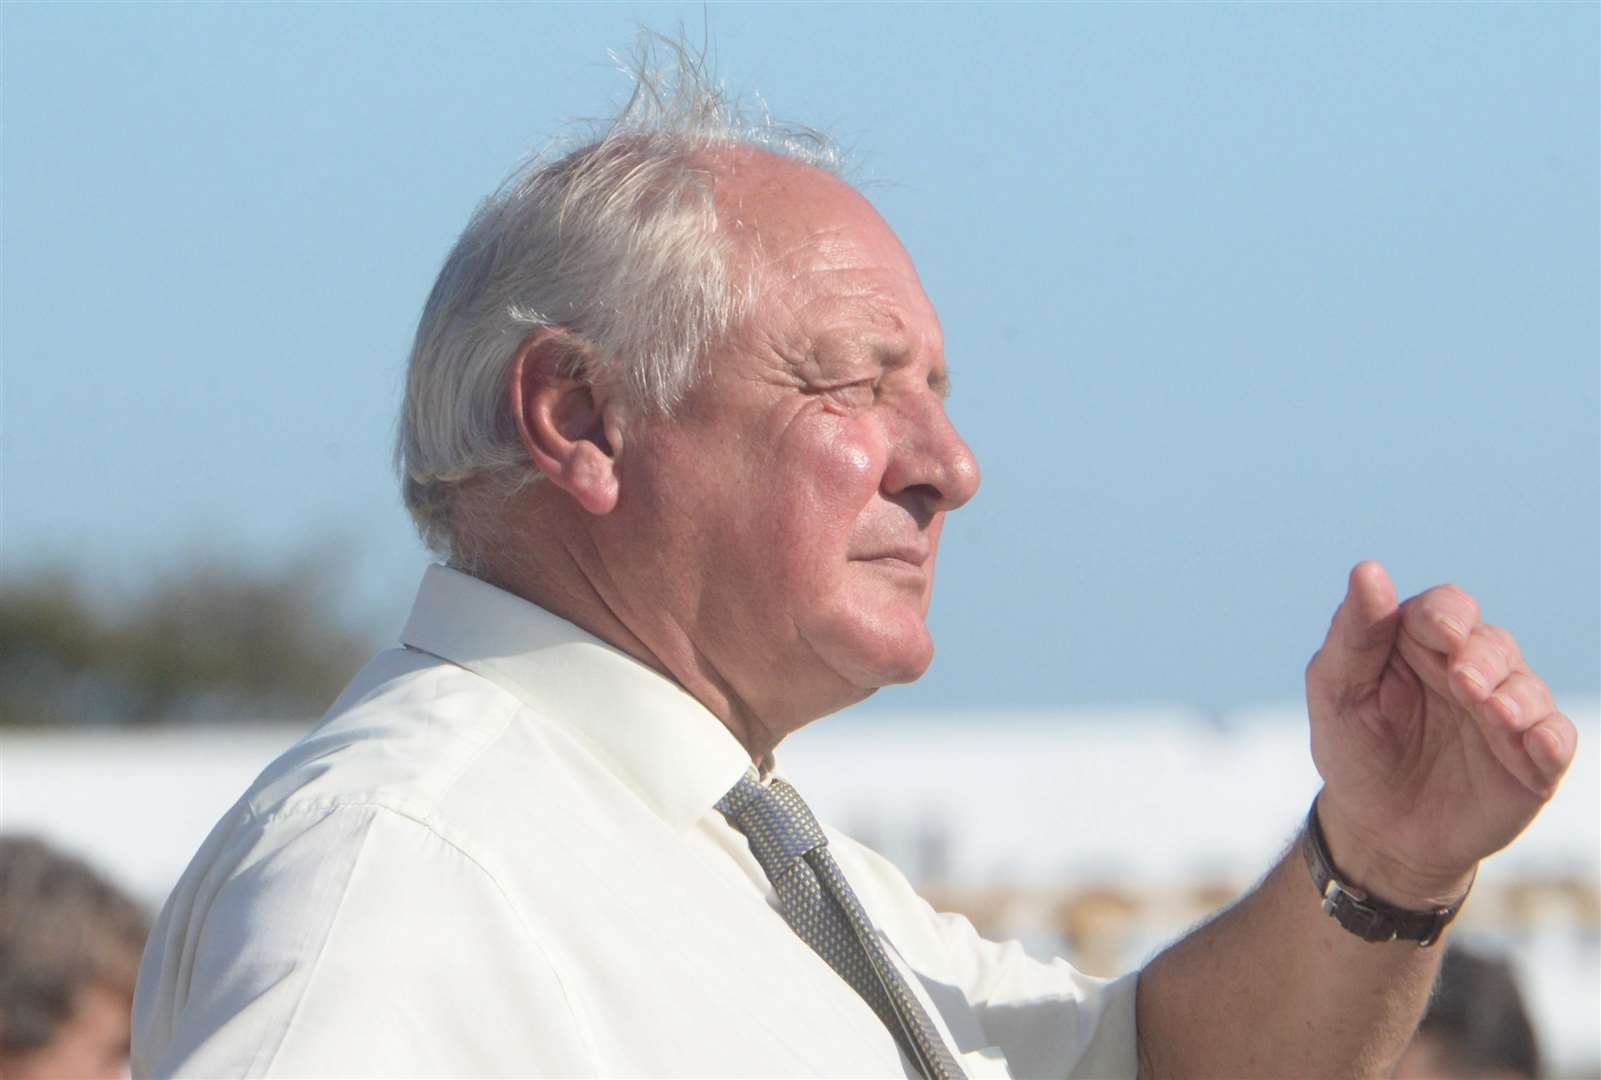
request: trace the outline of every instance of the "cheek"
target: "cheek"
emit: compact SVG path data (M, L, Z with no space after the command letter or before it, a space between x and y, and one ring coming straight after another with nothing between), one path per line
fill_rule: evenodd
M883 441L873 430L855 430L843 424L817 448L814 473L817 478L816 488L820 507L836 514L853 516L865 506L879 490L884 474L886 458Z
M854 431L842 421L814 434L818 436L797 447L796 457L788 463L785 472L798 479L785 526L793 534L790 541L839 561L859 519L879 490L884 472L885 458L881 441L872 437L872 431Z

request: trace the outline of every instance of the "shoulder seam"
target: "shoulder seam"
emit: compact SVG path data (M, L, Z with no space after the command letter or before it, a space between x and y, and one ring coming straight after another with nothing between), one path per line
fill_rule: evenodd
M307 977L307 987L314 977L343 912L345 899L353 882L370 834L370 826L362 830L361 841L351 864L351 869L342 885L333 915L318 947L317 955L313 959ZM299 1016L309 994L303 991L296 999L289 1016L284 1023L269 1057L262 1063L259 1051L247 1073L257 1075L264 1075L271 1072ZM259 1063L262 1072L256 1071Z
M496 876L481 860L454 838L441 831L434 821L427 820L405 809L372 799L309 802L262 818L262 824L278 818L318 810L331 814L346 809L366 809L385 813L424 830L462 858L479 872L514 916L528 941L538 953L558 986L575 1027L580 1034L593 1068L598 1071L599 1059L593 1034L559 968L529 924L521 907L514 903ZM270 1073L305 1000L304 995L297 1003L266 1067ZM338 920L337 912L312 967L312 975ZM355 863L340 896L340 906L355 874ZM356 857L358 863L368 835L365 830Z

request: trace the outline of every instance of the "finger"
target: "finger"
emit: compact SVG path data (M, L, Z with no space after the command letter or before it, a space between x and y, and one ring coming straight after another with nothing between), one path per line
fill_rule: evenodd
M1462 738L1480 740L1505 773L1532 794L1544 796L1549 785L1543 765L1534 756L1536 752L1527 740L1528 730L1512 730L1497 713L1497 707L1487 700L1484 704L1451 717L1441 717L1441 723L1463 725Z
M1451 691L1464 706L1473 707L1485 702L1509 676L1513 669L1513 659L1507 653L1503 635L1494 634L1490 628L1481 624L1473 628L1465 641L1461 642L1451 655L1449 663Z
M1429 691L1449 700L1453 700L1454 692L1451 688L1447 656L1421 644L1411 635L1403 632L1398 636L1396 652L1414 674L1421 685Z
M1545 684L1525 668L1510 673L1493 692L1478 703L1465 706L1486 745L1504 769L1529 791L1544 797L1553 785L1547 775L1549 764L1536 758L1537 753L1550 753L1542 738L1534 743L1528 741L1527 732L1554 713Z
M1479 608L1474 598L1455 585L1447 584L1432 588L1408 600L1402 607L1402 625L1405 632L1427 648L1450 655L1467 639L1479 622Z
M1376 682L1383 672L1394 644L1398 626L1398 608L1395 588L1383 566L1369 559L1359 564L1350 571L1346 596L1335 613L1318 662L1327 667L1329 675L1348 684L1366 684Z
M1482 707L1488 720L1506 732L1522 733L1554 711L1554 705L1545 683L1531 672L1521 669L1512 671L1483 703Z
M1523 734L1523 744L1531 760L1538 769L1545 782L1544 786L1533 789L1543 797L1550 796L1573 759L1577 746L1577 731L1571 721L1561 712L1553 711Z
M1502 650L1509 658L1514 668L1521 668L1526 666L1521 649L1513 634L1503 627L1481 623L1481 628L1499 644Z
M1577 732L1571 722L1557 710L1543 681L1526 668L1518 668L1481 704L1470 711L1487 746L1505 769L1532 793L1542 798L1550 797L1573 756L1577 741Z

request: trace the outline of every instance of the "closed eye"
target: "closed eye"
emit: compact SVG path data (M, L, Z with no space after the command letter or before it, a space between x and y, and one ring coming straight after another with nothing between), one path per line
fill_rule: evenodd
M876 399L876 380L861 380L859 381L822 389L821 393L827 401L849 408L865 407L873 404Z

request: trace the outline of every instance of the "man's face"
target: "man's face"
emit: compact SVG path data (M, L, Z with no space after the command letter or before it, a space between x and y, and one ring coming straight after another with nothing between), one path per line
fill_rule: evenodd
M709 363L710 372L670 420L651 421L623 452L623 499L638 495L631 521L652 523L656 535L639 537L667 573L658 585L710 674L777 734L864 697L880 685L916 679L933 658L925 620L943 514L967 502L980 482L975 459L944 413L946 378L940 325L906 253L875 211L850 188L820 173L756 154L742 159L717 190L724 222L740 222L736 235L756 272L757 301L747 327Z

